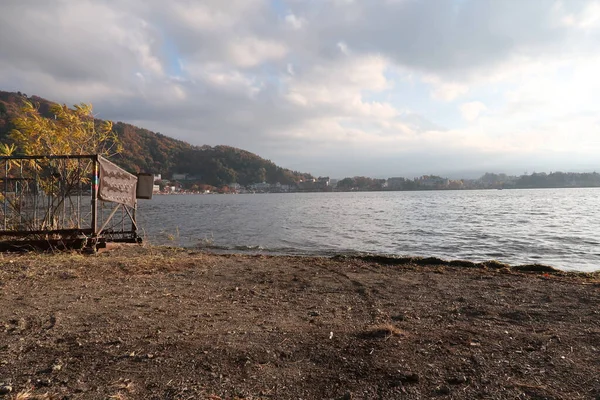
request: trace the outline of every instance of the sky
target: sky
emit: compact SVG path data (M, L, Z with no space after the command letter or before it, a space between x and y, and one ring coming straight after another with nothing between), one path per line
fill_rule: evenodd
M431 174L453 177L473 177L486 172L522 173L600 170L600 0L140 0L3 0L0 6L0 90L19 91L67 104L92 103L97 117L130 123L199 145L229 145L249 150L286 168L339 178L358 175L385 177Z

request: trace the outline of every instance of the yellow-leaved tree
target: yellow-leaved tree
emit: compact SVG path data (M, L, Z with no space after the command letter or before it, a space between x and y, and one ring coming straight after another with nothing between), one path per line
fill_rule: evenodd
M26 155L72 155L99 154L105 156L110 156L122 151L116 134L113 130L112 122L106 121L100 124L96 124L92 111L92 105L83 103L70 108L65 105L53 104L49 110L54 118L47 118L41 115L38 109L30 102L26 101L19 116L12 120L15 126L10 135L16 145L18 153Z
M4 213L4 229L46 230L51 229L79 228L82 223L80 194L86 191L93 179L94 163L93 158L50 157L46 156L100 155L108 157L121 151L121 147L111 122L97 122L94 117L91 105L83 103L70 108L65 105L52 104L49 109L49 117L42 115L39 110L33 103L25 101L20 113L12 121L15 127L10 134L13 143L9 145L5 143L0 146L0 156L9 156L2 160L4 188L5 195L1 196ZM33 158L18 158L22 156L40 156Z

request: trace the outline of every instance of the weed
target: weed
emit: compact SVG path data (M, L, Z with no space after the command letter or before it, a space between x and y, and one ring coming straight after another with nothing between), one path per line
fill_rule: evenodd
M373 326L369 328L365 331L359 334L358 336L364 339L382 339L387 340L394 336L405 336L406 333L389 322L388 324L381 324Z
M201 248L210 247L214 246L214 242L215 243L213 234L211 232L210 237L205 235L205 237L204 238L199 240L198 243L196 247Z
M15 395L14 400L53 400L54 398L47 393L41 394L35 394L30 390L26 390L20 392Z

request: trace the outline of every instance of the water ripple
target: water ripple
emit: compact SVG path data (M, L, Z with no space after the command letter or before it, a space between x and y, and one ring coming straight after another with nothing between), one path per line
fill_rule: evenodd
M260 252L279 254L301 254L330 255L335 253L372 252L400 255L435 256L450 259L458 257L480 262L492 258L512 264L538 262L552 265L559 268L589 271L600 269L599 237L596 232L600 222L600 214L597 207L600 189L545 189L539 190L331 193L216 196L156 196L153 200L140 202L139 219L150 243L201 247L217 251Z

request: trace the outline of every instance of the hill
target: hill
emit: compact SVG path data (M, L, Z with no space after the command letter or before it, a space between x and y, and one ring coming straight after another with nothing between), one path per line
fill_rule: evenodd
M162 175L168 179L175 173L186 174L195 177L195 182L216 186L221 186L235 182L244 185L260 182L288 184L293 184L302 179L311 177L311 175L279 167L274 163L248 151L228 146L198 146L122 122L116 122L113 126L123 146L123 152L113 157L113 161L131 172L148 172ZM37 96L27 96L26 94L0 91L0 142L9 141L8 134L13 127L12 120L19 112L23 101L28 100L39 106L41 114L50 117L48 110L52 102Z

